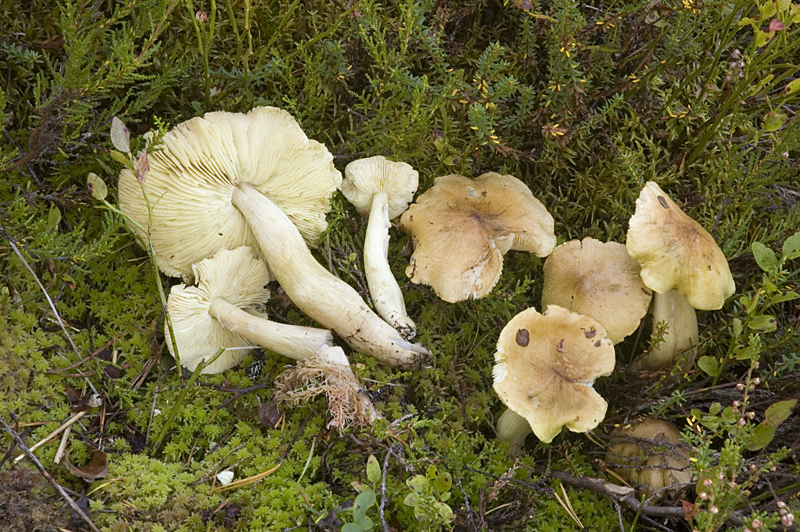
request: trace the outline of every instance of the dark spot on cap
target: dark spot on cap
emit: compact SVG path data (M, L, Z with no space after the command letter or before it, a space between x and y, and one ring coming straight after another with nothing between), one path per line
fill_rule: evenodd
M481 193L483 197L486 197L487 193L486 191L482 191L482 193Z
M223 233L218 233L219 236L223 236Z
M562 352L564 349L564 339L561 339L557 345L557 351Z
M529 331L525 329L519 329L516 334L516 343L521 346L528 346L530 338Z
M600 347L602 342L600 341L602 340L597 340L594 344L595 347Z
M596 334L596 329L593 327L588 330L584 330L585 337L588 339L589 338L593 338Z
M659 195L657 198L659 202L664 209L668 209L669 208L665 198L664 197Z
M712 267L709 263L708 268L709 271L712 270Z

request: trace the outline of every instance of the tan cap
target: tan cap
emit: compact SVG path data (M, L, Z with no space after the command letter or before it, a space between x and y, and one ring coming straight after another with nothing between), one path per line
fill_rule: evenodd
M619 429L612 437L612 444L606 457L606 462L623 478L632 484L641 486L647 495L654 498L651 503L661 499L663 495L662 489L673 485L691 482L692 476L689 460L689 447L679 442L681 434L676 426L667 421L654 418L647 418L642 421Z
M542 203L533 196L529 188L516 177L489 172L473 179L458 175L450 175L436 178L435 185L418 197L401 218L402 229L412 235L415 251L406 272L412 282L430 285L443 300L450 302L483 297L494 287L502 271L503 255L510 249L528 251L540 257L547 256L555 246L554 221Z
M354 160L345 167L345 178L341 184L341 190L344 195L356 208L361 213L369 212L372 205L373 198L377 192L386 192L388 199L388 219L393 219L403 213L408 207L418 186L418 172L407 163L391 161L382 156Z
M243 215L231 203L231 194L238 183L249 183L276 203L298 228L308 244L315 245L327 226L326 215L330 208L330 199L341 181L341 174L333 167L332 156L322 144L309 140L289 113L273 107L257 107L246 114L215 112L181 123L164 136L161 144L148 151L149 170L144 184L152 211L151 235L159 267L168 275L191 279L191 265L213 255L221 247L232 249L244 245L258 251L258 245ZM146 229L149 216L140 185L132 171L125 169L120 173L119 200L121 210ZM135 225L134 230L145 239L145 234Z
M250 341L230 331L209 314L209 309L215 297L221 297L230 304L240 308L246 308L266 302L270 296L266 286L269 281L269 274L265 264L252 256L250 248L241 247L234 250L220 249L212 259L206 259L193 266L193 272L199 282L197 286L186 286L182 284L172 287L168 300L167 307L178 347L181 365L193 372L203 359L210 359L219 348L255 347ZM222 354L219 358L204 369L202 373L219 373L236 365L249 353L250 349L232 349ZM165 325L165 332L170 353L174 354L169 328Z
M646 314L653 294L644 284L639 274L640 268L638 262L629 256L625 246L615 242L604 243L592 238L567 242L555 248L544 264L544 281L542 299L542 308L552 305L557 305L577 313L593 317L605 327L612 342L616 344L635 331Z
M515 316L504 328L500 335L495 355L494 388L501 400L512 410L527 419L533 431L542 442L549 443L560 431L563 425L573 432L586 432L594 428L603 420L608 403L591 387L596 378L610 374L614 370L615 358L613 345L606 335L605 329L593 318L577 314L557 306L550 306L544 316L531 307Z
M647 182L637 199L635 214L630 220L626 246L629 254L641 264L641 278L648 287L661 294L675 288L681 296L685 296L694 309L709 310L721 308L726 298L734 293L735 285L726 259L714 240L705 229L687 215L653 182Z

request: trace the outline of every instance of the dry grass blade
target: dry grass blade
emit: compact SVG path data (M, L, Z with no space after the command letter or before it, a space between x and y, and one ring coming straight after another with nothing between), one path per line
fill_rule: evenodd
M563 501L559 496L557 492L554 492L555 497L568 514L582 530L585 528L582 524L579 518L575 512L572 506L563 484L559 483L564 499Z
M228 484L219 488L215 488L211 491L215 493L228 490L242 487L256 483L270 475L279 469L284 462L280 462L280 463L268 470L253 476L242 479Z

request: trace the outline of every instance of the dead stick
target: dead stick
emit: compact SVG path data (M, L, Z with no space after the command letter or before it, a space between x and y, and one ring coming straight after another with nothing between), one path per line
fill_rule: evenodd
M57 429L40 441L31 447L28 451L31 453L70 427L82 417L86 414L86 411L82 411L74 414L63 424ZM17 463L25 457L25 453L17 457L13 463Z
M29 458L53 487L79 516L84 520L93 532L101 532L94 524L90 518L70 496L65 492L63 487L59 485L45 469L35 456L25 444L20 435L8 425L2 417L0 417L0 422L8 433L15 440L17 444Z

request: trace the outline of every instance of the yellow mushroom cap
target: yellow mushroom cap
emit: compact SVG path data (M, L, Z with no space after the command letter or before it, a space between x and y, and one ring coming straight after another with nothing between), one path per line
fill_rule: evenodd
M401 218L402 229L411 235L416 250L406 271L412 282L430 285L443 300L450 302L482 297L489 293L496 283L502 271L503 255L510 249L532 252L541 257L548 255L555 246L554 220L543 205L523 182L512 176L490 172L473 179L455 174L436 178L434 186L418 197Z
M656 500L660 499L662 494L657 492L666 487L691 482L692 476L689 460L689 448L680 442L680 432L676 426L667 421L654 418L647 418L642 421L617 430L612 437L612 444L606 457L606 462L623 478L632 484L640 485L648 496L654 496Z
M341 181L341 174L333 167L332 156L322 144L308 139L292 116L283 110L271 107L258 107L247 113L214 112L183 122L164 135L160 144L148 150L149 169L144 184L151 209L149 213L140 185L132 171L125 169L119 175L119 201L121 210L146 229L152 216L151 236L159 266L167 275L181 276L188 282L192 277L191 265L211 256L220 248L232 249L244 245L260 252L257 242L242 214L231 204L231 195L237 184L248 183L272 200L295 224L309 245L315 245L327 226L326 215L330 208L330 199ZM146 234L134 224L133 229L145 239Z
M591 387L597 377L611 374L615 364L614 348L602 325L592 318L574 313L558 306L549 306L545 315L530 307L516 316L502 329L495 354L494 388L501 400L513 411L527 419L534 433L542 442L549 443L560 431L563 425L573 432L586 432L596 427L605 417L607 402Z
M629 254L641 264L641 277L646 285L661 295L674 288L685 297L694 309L709 310L721 308L726 298L734 293L735 285L726 259L714 240L706 230L682 211L655 182L647 182L637 199L635 214L630 220L626 246Z
M616 242L604 243L592 238L567 242L555 248L544 264L544 279L542 299L542 307L557 305L594 318L606 328L609 337L614 344L621 342L625 337L634 332L647 312L652 293L644 284L639 274L640 267L637 261L630 257L624 245Z

